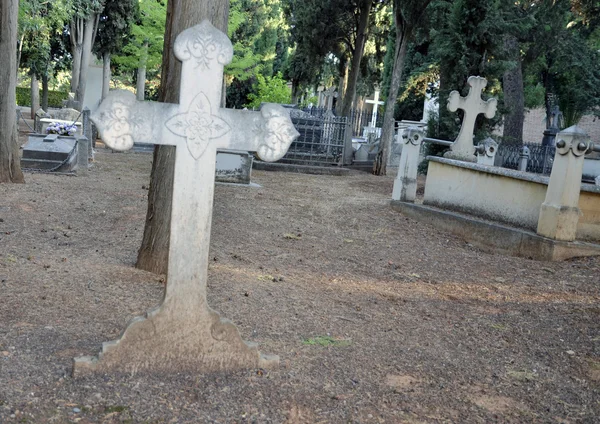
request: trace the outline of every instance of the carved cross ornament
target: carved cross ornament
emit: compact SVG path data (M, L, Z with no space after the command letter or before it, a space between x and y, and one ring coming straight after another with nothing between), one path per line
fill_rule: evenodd
M139 372L210 371L273 365L277 358L260 355L256 347L243 342L236 327L222 318L208 306L206 298L207 274L217 149L255 151L262 160L275 161L282 157L298 134L284 108L274 104L267 104L258 112L219 108L224 66L232 60L233 49L229 38L206 21L184 31L177 37L173 52L182 63L179 104L140 102L128 91L112 91L92 117L104 142L114 150L128 150L136 143L164 144L176 146L167 284L164 300L158 308L132 321L119 340L105 343L99 357L76 358L74 368L75 374L93 371L104 372L110 370L132 373Z
M492 98L486 101L481 99L481 94L483 90L487 85L487 79L477 76L470 76L466 82L470 87L467 97L461 97L458 91L452 91L449 97L447 107L450 112L455 112L461 108L464 112L464 116L461 128L458 136L453 145L447 157L468 161L474 161L475 148L473 143L475 123L477 116L483 113L486 118L490 119L494 117L497 109L497 99Z

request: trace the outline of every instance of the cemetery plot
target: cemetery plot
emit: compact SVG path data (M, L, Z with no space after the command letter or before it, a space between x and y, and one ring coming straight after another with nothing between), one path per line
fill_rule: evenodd
M262 189L216 186L207 291L209 304L237 325L243 339L258 343L263 351L281 356L279 370L252 368L235 372L119 375L94 375L76 380L70 377L73 356L96 354L101 342L117 338L127 322L160 302L164 292L164 277L133 269L142 235L151 162L151 155L113 154L100 149L88 179L31 174L26 185L0 185L0 422L58 422L208 422L374 422L498 422L594 420L599 416L600 360L598 353L600 296L598 280L600 261L594 258L557 263L548 263L484 254L452 236L407 218L387 208L393 180L357 172L345 177L253 172Z

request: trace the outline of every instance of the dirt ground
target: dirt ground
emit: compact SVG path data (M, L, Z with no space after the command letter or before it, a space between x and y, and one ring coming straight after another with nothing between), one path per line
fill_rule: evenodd
M25 185L0 185L0 422L136 422L377 423L600 422L600 257L550 263L485 254L459 239L402 216L389 208L393 180L356 172L346 177L254 172L252 177L262 188L216 186L209 278L209 305L237 324L244 339L258 343L262 352L281 356L281 368L270 371L255 369L227 373L156 375L100 375L78 379L70 378L73 356L98 354L102 342L115 339L131 319L159 303L164 287L162 277L133 268L143 229L152 155L100 151L88 178L27 173Z

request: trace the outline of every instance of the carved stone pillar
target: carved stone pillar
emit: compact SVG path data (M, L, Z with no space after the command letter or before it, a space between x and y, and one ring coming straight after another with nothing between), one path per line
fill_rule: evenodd
M545 200L541 207L538 223L537 234L556 240L571 241L575 240L579 217L581 213L578 207L583 169L584 155L592 150L589 136L577 126L573 126L557 134L556 152Z
M420 149L424 138L422 129L415 127L410 127L405 130L400 142L404 144L402 150L398 171L393 190L392 199L407 202L414 202L416 197L417 187L417 175L419 160Z

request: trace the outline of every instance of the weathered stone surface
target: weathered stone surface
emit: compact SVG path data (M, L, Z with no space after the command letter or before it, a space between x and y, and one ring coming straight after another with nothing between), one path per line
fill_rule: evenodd
M461 97L458 91L451 92L448 101L447 107L449 111L455 112L459 109L464 110L464 116L460 132L449 152L444 155L448 158L475 162L475 149L473 141L475 124L477 116L482 113L489 119L494 118L497 107L497 99L490 99L484 102L481 98L481 94L487 83L487 79L476 76L469 76L467 83L471 88L467 97Z
M580 189L583 170L584 156L586 152L591 151L590 140L586 133L577 127L573 126L557 134L556 152L545 200L541 207L537 229L538 234L552 239L570 241L575 240L579 218L581 212L578 207L580 194Z
M130 92L112 92L92 117L104 142L114 150L129 150L135 142L176 145L168 277L165 297L161 305L143 317L134 319L119 340L105 343L98 358L76 358L74 365L74 374L87 371L163 372L182 371L211 371L273 365L278 358L261 356L256 347L243 342L235 326L222 318L208 306L206 299L207 275L217 148L256 151L263 160L275 161L282 157L297 134L286 110L276 105L266 105L258 112L220 109L223 68L232 59L233 49L227 37L206 21L185 31L177 37L174 48L176 57L183 62L179 104L140 102Z
M394 183L392 198L394 200L399 200L407 202L414 202L417 190L417 179L420 149L424 138L422 129L415 127L411 127L406 130L402 138L403 146L402 153L399 164L398 173Z

